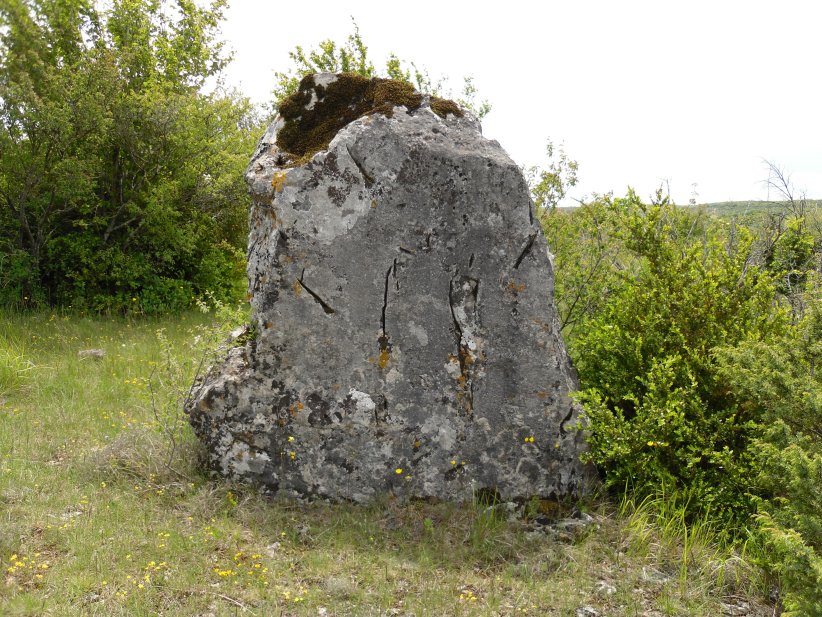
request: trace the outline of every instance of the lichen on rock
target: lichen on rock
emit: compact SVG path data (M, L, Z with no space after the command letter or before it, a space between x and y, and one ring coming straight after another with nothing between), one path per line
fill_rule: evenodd
M237 349L198 386L187 409L196 432L206 446L211 468L223 475L256 483L275 493L366 501L383 494L465 500L485 489L505 499L554 498L586 492L593 472L578 459L585 446L582 432L575 430L580 410L568 395L578 384L559 332L553 301L553 277L542 233L521 171L496 142L485 139L474 116L409 89L405 83L326 74L306 78L263 137L246 174L252 197L248 259L249 288L256 339Z

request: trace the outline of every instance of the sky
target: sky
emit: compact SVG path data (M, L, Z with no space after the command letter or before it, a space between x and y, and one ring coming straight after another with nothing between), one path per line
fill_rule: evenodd
M682 1L532 1L477 2L416 0L408 3L351 0L346 2L231 0L222 34L235 58L225 77L255 102L269 101L276 71L287 71L292 65L287 54L297 45L309 48L328 38L342 43L353 30L353 17L378 69L391 52L428 70L431 75L449 78L458 92L464 76L472 76L479 91L494 107L482 122L484 136L499 141L515 162L523 166L546 165L546 140L563 145L567 155L579 163L579 184L570 191L566 206L597 193L624 195L629 185L645 198L664 184L677 204L686 204L695 195L697 202L776 199L775 191L767 189L768 171L766 160L786 171L798 195L822 199L822 43L822 3L814 0Z

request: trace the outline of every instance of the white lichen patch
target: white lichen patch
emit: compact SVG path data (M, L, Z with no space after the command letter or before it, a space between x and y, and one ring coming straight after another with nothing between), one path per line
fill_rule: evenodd
M237 441L233 441L230 447L224 453L221 460L221 466L224 473L230 477L233 476L241 477L251 471L249 463L250 455L250 449L248 445L242 442Z
M352 388L349 392L349 395L354 402L355 406L349 417L349 421L355 424L363 426L368 426L375 417L374 413L377 406L369 394Z
M332 73L322 73L314 76L314 83L315 87L311 90L311 98L309 102L304 108L311 111L319 100L315 89L318 87L326 88L338 80L337 75Z
M443 422L441 418L437 418L431 417L426 420L422 427L422 433L427 436L429 441L436 443L441 451L451 451L455 447L457 435L455 427L449 422Z
M371 413L376 409L376 405L368 393L362 392L352 388L349 392L349 394L355 402L357 410Z
M423 327L418 325L414 323L409 323L408 328L409 332L414 336L422 347L426 347L429 341L428 336L426 331Z

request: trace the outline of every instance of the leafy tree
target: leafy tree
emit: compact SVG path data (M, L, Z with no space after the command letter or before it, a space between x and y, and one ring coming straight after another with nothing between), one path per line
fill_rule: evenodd
M155 0L116 0L103 12L91 0L9 0L0 11L0 256L10 266L0 277L0 301L45 301L103 309L157 311L185 306L208 288L221 297L238 293L244 240L245 201L242 170L253 147L254 111L246 100L222 89L206 94L205 80L217 78L227 61L217 37L225 1L217 0L203 9L191 0L176 0L171 11Z
M392 52L384 63L384 71L378 71L368 54L368 48L363 40L356 22L352 18L354 30L342 44L329 39L320 42L317 48L306 50L300 45L288 54L293 65L288 71L275 73L276 83L273 93L274 99L271 109L276 110L282 100L297 90L300 80L307 75L323 72L339 73L344 72L351 72L367 77L383 76L412 83L422 93L451 98L451 93L447 91L444 77L433 81L426 69L420 68L413 62L406 64ZM471 77L464 77L461 95L456 101L482 120L491 110L491 105L487 100L477 101L478 92Z
M577 184L578 163L567 156L562 145L557 148L549 138L546 147L546 153L548 161L548 169L542 169L536 166L526 169L526 175L538 214L542 215L555 209L561 200L565 198L568 190Z
M569 210L543 206L540 212L540 218L552 256L552 262L555 272L555 302L564 336L572 344L580 327L601 313L610 296L621 284L621 272L627 267L630 258L615 233L615 219L611 212L608 198L598 198ZM540 203L538 195L534 202Z

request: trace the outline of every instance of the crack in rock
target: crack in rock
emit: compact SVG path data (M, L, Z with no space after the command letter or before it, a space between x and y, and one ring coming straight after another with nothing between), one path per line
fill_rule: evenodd
M480 352L477 334L479 326L477 312L477 300L479 285L479 280L463 275L459 275L451 279L449 293L449 303L457 340L456 344L457 350L456 358L459 368L459 372L456 379L458 385L457 400L458 405L463 413L470 416L473 412L474 396L473 389L477 362L480 357Z
M334 314L335 310L327 303L315 292L306 285L304 281L304 269L299 279L295 280L295 284L297 284L309 294L319 304L320 304L323 310L327 314Z

